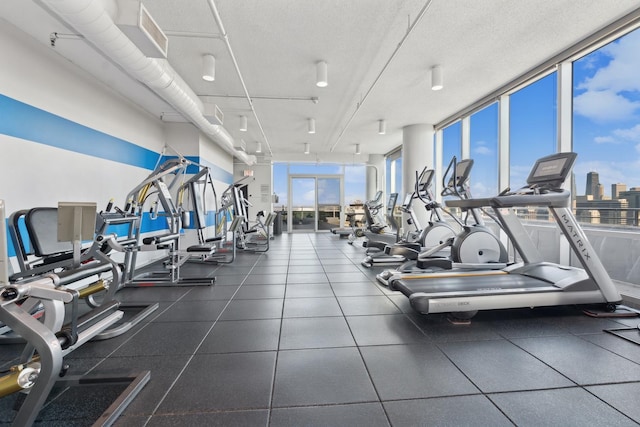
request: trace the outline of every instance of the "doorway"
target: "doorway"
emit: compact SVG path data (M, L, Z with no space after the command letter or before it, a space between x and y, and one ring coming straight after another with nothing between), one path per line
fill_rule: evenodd
M328 231L333 228L342 227L343 223L341 212L343 197L343 175L289 175L289 201L287 215L288 219L287 224L288 232L307 232Z

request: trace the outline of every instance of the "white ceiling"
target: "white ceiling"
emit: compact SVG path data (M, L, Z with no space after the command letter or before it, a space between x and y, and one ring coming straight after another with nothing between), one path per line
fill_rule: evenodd
M637 0L604 1L600 0L286 0L142 0L161 28L169 35L169 63L201 99L216 103L224 113L224 126L234 138L246 140L248 152L252 154L259 140L267 153L270 146L273 160L306 159L301 154L305 143L309 143L316 158L355 161L354 146L359 142L363 154L383 154L401 145L403 126L420 123L436 124L640 6ZM111 86L156 116L168 121L184 120L167 104L94 51L83 39L60 38L53 49ZM3 0L0 4L0 16L48 46L51 32L75 33L45 11L38 0ZM264 134L260 130L213 15L212 6L217 9ZM201 58L206 52L216 56L216 80L208 83L201 78ZM324 88L315 87L315 63L321 60L328 62L329 86ZM430 90L429 68L440 64L444 75L444 89L436 92ZM248 132L238 131L241 114L248 116ZM386 119L387 135L378 135L378 119ZM316 120L316 134L307 134L307 118ZM185 33L201 33L199 37L186 37Z

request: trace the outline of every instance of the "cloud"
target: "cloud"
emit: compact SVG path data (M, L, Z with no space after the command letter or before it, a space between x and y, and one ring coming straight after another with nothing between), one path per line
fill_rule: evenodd
M474 153L476 154L483 155L488 155L492 154L492 150L485 146L479 146L474 149Z
M630 100L625 97L610 90L601 90L599 91L588 91L578 96L574 97L574 112L596 122L605 122L629 120L633 118L636 110L640 109L640 102Z
M594 142L597 144L608 144L606 143L616 144L620 142L611 136L598 136L594 138Z
M640 123L631 128L627 129L617 129L612 132L614 135L622 139L633 142L640 142Z

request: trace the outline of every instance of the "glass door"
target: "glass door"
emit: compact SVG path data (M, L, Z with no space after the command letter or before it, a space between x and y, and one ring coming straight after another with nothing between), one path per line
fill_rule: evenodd
M296 231L315 231L316 221L316 177L298 177L290 176L290 191L288 220L289 232Z
M289 203L287 217L291 219L287 223L289 232L301 231L312 232L323 230L329 230L342 226L341 217L341 207L343 179L341 175L313 176L290 175L289 184Z
M317 230L328 230L341 227L341 195L342 181L341 177L317 177L317 184L316 200L318 215Z

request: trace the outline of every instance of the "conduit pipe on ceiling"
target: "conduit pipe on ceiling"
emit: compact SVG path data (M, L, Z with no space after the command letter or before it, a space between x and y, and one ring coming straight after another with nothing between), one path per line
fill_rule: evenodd
M256 164L256 157L234 149L234 140L223 126L211 124L203 115L203 103L165 59L147 58L135 45L115 24L113 18L117 13L117 6L114 1L107 2L103 0L40 0L87 40L130 75L146 85L226 151L249 165Z
M331 147L329 152L333 152L364 103L379 81L393 60L401 49L412 32L430 7L433 0L427 0L415 19L407 30L405 34L400 41L369 88L358 103L354 111L340 133L337 139Z
M226 46L228 52L233 63L247 100L251 110L265 142L270 155L273 155L272 150L262 125L255 110L251 96L250 96L243 77L234 54L217 8L213 0L208 0L208 4L212 12L215 22L219 29Z

